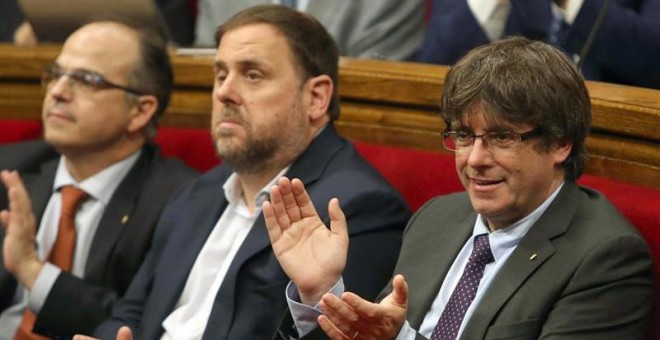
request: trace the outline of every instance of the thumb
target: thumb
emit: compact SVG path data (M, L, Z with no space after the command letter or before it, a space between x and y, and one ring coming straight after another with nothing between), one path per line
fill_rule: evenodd
M393 280L393 291L392 295L393 303L402 307L407 308L408 296L408 286L402 274L397 274Z
M328 211L330 219L330 228L333 233L343 238L347 241L348 237L347 224L345 216L339 205L339 200L336 198L332 198L328 204Z
M116 337L116 340L132 340L132 333L130 328L126 326L124 326L119 329L119 330Z

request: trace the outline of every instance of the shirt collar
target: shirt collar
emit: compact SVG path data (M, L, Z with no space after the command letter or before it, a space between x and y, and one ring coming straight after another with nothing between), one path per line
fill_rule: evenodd
M230 205L235 205L239 203L242 198L243 194L242 188L238 179L238 176L234 171L223 185L224 194ZM269 200L270 191L271 187L287 172L290 167L290 165L282 170L263 187L256 195L253 199L258 210L260 210L263 202Z
M65 164L65 156L61 156L59 162L53 186L53 191L59 191L63 186L70 185L74 186L83 190L92 198L101 202L107 206L116 189L121 181L127 174L136 162L141 153L141 149L126 158L115 163L96 174L80 182L78 182L72 177Z

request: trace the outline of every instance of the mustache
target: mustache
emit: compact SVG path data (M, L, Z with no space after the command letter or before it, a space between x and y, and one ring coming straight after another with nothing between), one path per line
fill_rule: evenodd
M238 108L233 106L226 106L221 110L220 115L220 120L222 120L229 119L237 122L242 124L246 122L243 116Z
M56 102L45 109L45 116L49 116L55 114L59 116L64 117L71 120L75 120L73 116L67 107L63 107L63 104L60 102Z

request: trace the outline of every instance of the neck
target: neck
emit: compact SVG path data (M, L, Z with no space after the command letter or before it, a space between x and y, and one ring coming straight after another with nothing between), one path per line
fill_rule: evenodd
M125 159L139 150L143 144L131 144L120 148L110 148L106 150L98 151L99 150L91 151L78 152L66 150L60 151L65 157L65 165L70 174L77 182L81 182L88 178L93 176L116 163Z
M243 195L243 199L250 213L255 212L256 206L254 199L257 193L279 173L282 169L278 170L265 171L258 173L251 173L247 174L241 173L237 173L238 180L242 189Z

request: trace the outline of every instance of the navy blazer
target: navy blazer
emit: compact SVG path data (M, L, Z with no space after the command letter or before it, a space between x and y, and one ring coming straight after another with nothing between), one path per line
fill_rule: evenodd
M292 165L286 175L303 181L321 217L328 223L327 203L332 197L338 198L349 222L350 247L346 272L344 276L347 288L365 296L375 297L391 276L401 243L401 234L410 213L402 197L369 165L359 155L350 143L340 138L332 125L328 125ZM160 221L154 240L154 245L124 298L114 309L112 318L98 327L94 335L104 338L113 338L121 325L130 325L137 339L159 339L163 332L162 323L173 310L183 290L194 263L207 238L227 205L222 187L232 172L225 163L203 176L170 202ZM203 339L270 339L275 332L287 308L284 291L289 280L279 265L272 251L263 218L260 215L238 251L216 295Z
M109 316L115 302L124 294L147 252L159 216L169 197L187 181L197 174L178 160L163 159L155 145L146 145L137 161L117 188L103 215L93 240L83 279L76 277L69 273L62 273L56 281L36 319L34 331L50 337L69 337L77 333L91 333L97 324ZM23 179L31 199L34 213L38 224L50 198L60 155L42 140L0 146L0 169L18 170ZM17 282L4 266L4 261L0 261L0 312L10 306L17 287ZM7 190L0 184L0 209L7 209ZM4 231L0 231L0 242L4 241Z
M612 0L607 14L592 46L585 59L582 71L586 79L656 88L660 88L660 36L660 0ZM454 63L472 48L489 42L488 38L468 7L466 0L434 0L424 41L415 60L431 63L450 65ZM552 19L551 0L510 0L511 8L505 27L504 36L518 35L537 40L547 41ZM579 55L593 27L599 12L605 0L585 0L583 5L572 26L563 27L559 34L558 45L571 56Z

